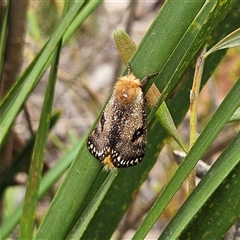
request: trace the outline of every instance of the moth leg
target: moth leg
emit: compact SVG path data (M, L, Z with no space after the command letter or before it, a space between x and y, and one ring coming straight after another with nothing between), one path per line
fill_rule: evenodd
M145 77L141 80L141 85L144 86L149 79L159 74L159 72L155 72L157 73L153 73Z

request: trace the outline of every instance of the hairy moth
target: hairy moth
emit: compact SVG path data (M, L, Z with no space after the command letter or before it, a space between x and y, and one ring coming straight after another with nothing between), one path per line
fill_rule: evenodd
M143 84L151 77L157 75L157 72L146 77L141 81L130 72L130 68L128 68L128 75L121 77L119 77L115 85L111 96L96 127L92 132L88 138L87 147L91 154L95 156L100 162L104 164L105 169L113 169L133 166L139 164L142 160L145 154L147 134L147 124L145 100L142 89Z

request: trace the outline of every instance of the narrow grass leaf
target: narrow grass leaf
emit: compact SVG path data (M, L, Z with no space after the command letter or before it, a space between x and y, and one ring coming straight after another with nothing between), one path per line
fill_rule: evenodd
M218 43L204 54L204 56L205 58L213 52L216 51L223 49L235 47L240 46L240 28L238 28L238 29L234 31L228 35L224 38Z

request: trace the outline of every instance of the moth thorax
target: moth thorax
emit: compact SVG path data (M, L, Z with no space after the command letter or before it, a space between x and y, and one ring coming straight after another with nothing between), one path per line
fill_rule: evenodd
M130 76L126 76L119 78L120 79L116 82L115 89L115 94L117 101L121 102L119 103L127 104L135 101L141 94L142 93L140 80L136 78L133 74L128 75Z

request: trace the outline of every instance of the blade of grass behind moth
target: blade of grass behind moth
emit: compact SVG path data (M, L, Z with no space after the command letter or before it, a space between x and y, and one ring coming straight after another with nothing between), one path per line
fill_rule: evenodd
M158 219L160 215L179 188L184 180L186 179L192 169L222 129L226 124L238 107L240 103L240 99L237 94L240 90L240 78L235 84L221 104L203 131L199 136L197 140L185 158L176 171L174 175L164 189L143 221L141 225L135 234L133 239L143 239ZM221 113L225 113L224 115Z
M225 5L222 5L213 1L209 1L204 3L201 9L192 22L189 26L185 33L179 41L179 42L173 50L169 59L171 60L171 64L175 66L176 71L172 74L168 68L163 68L163 70L159 73L158 77L161 76L167 83L164 89L163 88L162 94L155 106L151 111L148 118L150 122L158 108L161 104L172 91L179 82L184 73L186 67L186 63L191 59L192 62L199 52L199 47L205 42L215 25L219 23L215 20L217 20L216 15L220 18L224 11L220 11L220 8L224 8L225 12L229 8L230 10L234 3L226 2ZM160 82L155 81L155 85L159 86ZM184 51L184 54L179 54L179 51ZM208 28L209 24L211 24L211 28ZM188 51L188 49L192 49L192 51Z
M136 50L136 45L129 35L123 31L118 29L114 31L114 40L118 50L120 56L124 64L127 65L129 62L132 56ZM164 128L175 140L179 145L185 152L187 151L179 134L177 130L173 120L165 102L164 101L157 111L155 115ZM157 100L160 96L160 93L154 83L153 83L146 95L146 99L148 103L151 107L155 105Z
M160 122L163 127L167 132L168 134L174 138L174 139L182 149L185 152L187 152L187 149L184 144L180 136L174 123L173 119L167 106L164 100L158 109L155 114L156 119ZM147 102L148 102L150 106L154 106L154 105L160 97L161 95L155 84L153 84L150 88L146 95Z
M85 202L85 200L91 190L92 186L95 182L97 177L101 171L102 167L100 163L98 163L90 153L86 147L86 143L88 135L86 135L83 140L83 143L78 150L78 152L65 178L53 200L48 211L43 220L36 234L34 239L61 239L67 236L76 222L78 218L77 217L79 210ZM57 215L58 221L55 221Z

